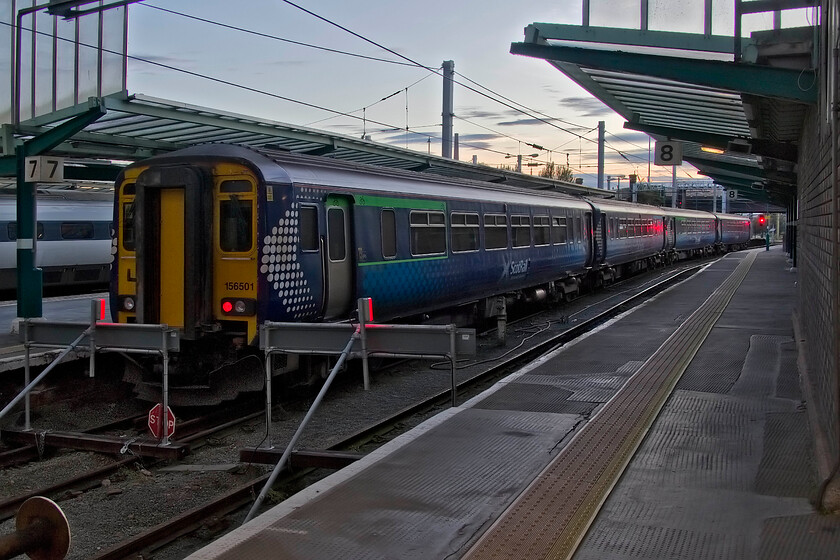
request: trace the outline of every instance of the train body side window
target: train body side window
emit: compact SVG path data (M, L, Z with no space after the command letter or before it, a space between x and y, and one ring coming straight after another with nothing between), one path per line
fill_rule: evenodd
M69 240L94 239L94 226L92 222L62 222L60 225L60 235L62 239Z
M551 234L552 244L565 244L567 241L567 232L566 217L552 216Z
M534 244L537 246L548 245L550 242L550 220L549 216L534 216L533 220L534 230Z
M396 224L395 211L392 209L383 209L381 212L381 229L382 251L383 258L388 259L396 258L397 247L396 236Z
M581 243L583 236L582 219L579 215L574 218L575 227L574 225L575 235L575 240L577 243Z
M220 217L220 249L225 252L245 252L250 250L252 246L252 200L242 200L236 195L231 195L229 199L220 201L219 205Z
M507 248L508 244L507 221L506 215L500 214L484 214L485 242L486 249L500 249Z
M318 251L320 247L318 226L317 207L313 206L300 206L300 246L302 251Z
M479 246L479 218L478 214L472 213L459 213L453 212L450 217L451 223L451 247L453 252L465 252L478 250Z
M345 260L346 252L345 218L343 209L339 208L329 208L327 216L328 238L328 255L331 262L339 262Z
M10 241L17 241L17 222L9 222L7 227L7 231L8 237ZM37 229L37 239L43 239L44 235L44 226L42 222L37 222L36 231Z
M445 213L437 211L411 211L410 216L411 240L411 253L416 256L423 255L442 254L446 253L446 236Z
M524 215L513 215L511 218L511 224L513 243L513 247L526 247L531 245L530 216Z

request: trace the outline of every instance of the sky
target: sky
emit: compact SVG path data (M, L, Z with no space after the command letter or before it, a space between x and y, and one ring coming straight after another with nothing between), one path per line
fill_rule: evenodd
M509 54L510 44L524 40L524 27L533 22L581 24L581 0L521 0L517 2L494 0L294 0L295 5L279 0L148 0L129 6L128 91L269 120L314 128L440 155L442 77L427 68L439 69L444 60L453 60L456 74L454 90L454 132L459 133L459 159L497 166L515 164L517 155L524 155L523 161L541 165L549 161L569 165L588 187L597 184L597 124L606 121L606 175L649 175L648 136L622 127L623 119L545 61ZM702 32L702 0L651 0L651 28L675 31ZM591 25L638 28L639 0L592 0ZM715 0L715 34L732 34L732 0ZM671 169L650 165L650 179L670 182ZM678 168L678 179L699 177L690 165ZM361 56L351 56L291 43L295 41ZM768 16L760 15L754 25L769 26ZM548 124L532 118L537 113L550 116ZM474 90L507 100L501 104ZM525 167L523 172L538 172L538 166ZM527 144L536 144L548 150L537 150ZM422 65L415 66L394 52Z

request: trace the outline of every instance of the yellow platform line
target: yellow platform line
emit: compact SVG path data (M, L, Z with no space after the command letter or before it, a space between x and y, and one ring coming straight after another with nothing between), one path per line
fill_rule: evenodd
M600 509L646 435L677 383L742 282L757 256L757 251L749 253L723 283L659 348L639 369L622 388L552 461L465 555L468 560L537 559L568 560L574 553Z

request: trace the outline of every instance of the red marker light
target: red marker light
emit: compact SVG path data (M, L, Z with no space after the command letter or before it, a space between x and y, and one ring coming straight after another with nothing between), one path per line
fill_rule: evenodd
M368 298L368 321L373 321L373 305L372 298Z
M100 320L104 320L105 318L105 301L104 299L100 299Z
M222 309L225 313L229 313L233 310L233 306L232 302L228 301L224 301L222 304Z

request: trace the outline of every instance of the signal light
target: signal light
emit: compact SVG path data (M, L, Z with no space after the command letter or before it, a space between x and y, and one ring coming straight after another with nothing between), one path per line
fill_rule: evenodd
M244 298L225 298L221 300L221 310L224 315L231 315L248 316L256 314L256 302L254 299Z
M761 226L765 225L766 219L764 215L760 215L758 218L758 222Z

